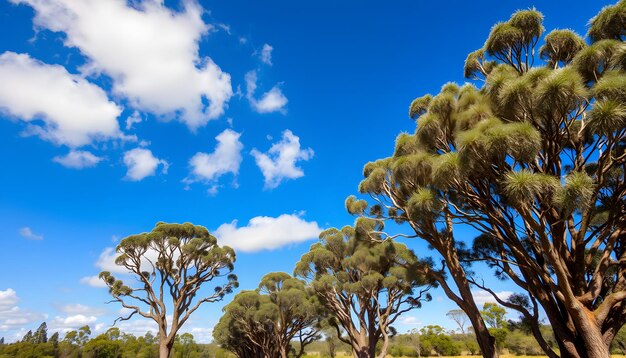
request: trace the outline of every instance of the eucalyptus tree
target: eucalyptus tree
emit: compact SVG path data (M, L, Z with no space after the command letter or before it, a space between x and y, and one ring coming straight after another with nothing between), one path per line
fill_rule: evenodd
M230 247L218 245L215 237L210 234L206 228L188 223L180 224L171 224L159 222L152 231L127 237L120 242L116 249L117 255L115 263L123 268L139 282L134 288L130 286L124 281L116 278L109 272L105 271L99 274L108 287L113 298L112 302L117 302L130 311L129 315L118 318L115 322L127 320L137 314L154 321L158 325L159 353L161 358L169 358L177 333L181 327L202 304L219 301L238 286L237 277L231 273L235 259L235 252ZM205 293L199 290L220 276L226 278L223 285L214 287L213 292Z
M542 47L537 47L544 31L542 14L534 10L518 11L507 21L494 26L483 47L467 56L464 74L478 85L445 85L439 94L420 97L411 103L409 114L418 124L414 134L401 134L397 139L393 156L366 164L359 190L372 196L375 202L369 212L379 220L390 219L408 224L417 236L430 244L442 259L443 266L431 272L447 294L470 318L484 357L496 357L495 345L471 293L473 284L490 292L501 305L519 311L531 324L533 334L548 356L557 357L539 330L539 307L543 308L557 338L560 355L566 357L608 357L611 340L626 321L626 215L624 174L626 162L626 48L623 42L626 35L626 1L604 9L590 21L590 45L571 30L555 30L546 35ZM466 265L476 261L486 262L499 277L510 279L528 294L525 302L504 300L468 270ZM457 234L458 227L469 225L481 233L469 251ZM352 212L364 213L366 205L353 199ZM536 53L544 60L535 65Z
M466 333L466 327L468 322L468 318L466 313L462 310L458 309L447 311L446 316L455 322L459 328L460 334L465 335Z
M371 358L376 357L377 342L382 339L382 345L378 357L386 357L390 336L394 331L392 325L400 315L421 305L422 300L430 300L427 290L431 284L423 275L417 274L428 264L419 261L415 255L405 245L391 241L380 241L374 232L382 228L368 219L362 219L357 222L356 228L347 226L340 230L332 228L320 233L320 241L311 246L310 251L304 254L295 269L295 274L308 280L317 295L332 317L329 322L336 330L340 340L350 345L355 358Z
M235 296L234 300L224 308L224 314L214 329L214 338L225 348L230 350L240 358L269 357L276 357L287 358L290 352L294 352L296 358L301 357L305 352L305 347L321 337L320 332L323 315L323 309L314 293L302 281L282 272L268 273L263 277L256 291L244 291ZM298 342L297 349L293 346L294 340Z

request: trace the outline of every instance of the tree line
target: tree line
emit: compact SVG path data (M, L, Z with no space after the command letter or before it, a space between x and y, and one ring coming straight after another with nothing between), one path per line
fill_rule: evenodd
M117 327L113 327L101 334L93 336L90 326L85 326L66 332L62 338L58 331L49 336L47 326L44 321L35 332L28 331L21 340L10 344L4 344L4 339L0 339L0 358L16 357L21 358L153 358L159 357L159 344L158 339L153 333L148 332L143 336L137 336L122 332ZM214 344L198 344L191 333L184 333L176 336L171 353L171 358L225 358L231 355Z

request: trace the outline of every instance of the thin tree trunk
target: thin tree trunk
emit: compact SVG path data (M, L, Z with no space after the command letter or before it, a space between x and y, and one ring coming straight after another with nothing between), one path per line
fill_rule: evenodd
M441 250L451 275L461 296L462 302L458 302L460 307L467 315L472 325L482 354L484 358L497 358L499 355L496 346L495 338L490 333L486 325L474 300L465 271L458 260L458 256L453 247L446 247L447 250ZM445 292L449 296L453 293Z

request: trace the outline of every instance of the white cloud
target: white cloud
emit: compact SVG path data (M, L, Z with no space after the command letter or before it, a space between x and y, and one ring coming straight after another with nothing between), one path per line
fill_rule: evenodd
M88 151L78 150L71 150L69 153L63 156L54 156L53 161L62 165L68 168L77 169L89 168L95 166L105 158L99 157Z
M255 159L258 166L264 175L266 188L275 188L285 179L295 179L304 176L302 169L296 166L296 162L303 160L306 161L313 157L314 152L311 148L301 149L299 138L293 134L290 130L285 130L280 141L272 145L267 153L262 153L255 148L250 152Z
M257 87L257 76L256 71L250 71L245 75L247 93L246 96L251 106L256 112L261 113L281 112L285 115L286 111L285 107L288 102L287 98L282 92L278 85L275 86L261 96L260 100L257 100L254 95Z
M115 264L115 259L117 255L115 248L111 247L107 247L103 251L96 262L95 266L102 271L107 271L113 273L126 273L129 271L121 266Z
M22 227L19 231L20 235L25 238L31 240L43 240L43 235L37 234L34 233L30 227Z
M213 342L213 327L184 327L181 329L181 333L189 332L194 336L194 340L199 343L203 344L207 344Z
M166 173L169 166L168 162L164 160L156 158L150 150L143 148L135 148L124 153L124 157L123 160L128 169L127 171L126 178L132 181L140 181L146 177L155 175L157 169L160 164L162 167L162 173Z
M129 321L123 321L116 324L116 328L117 327L123 332L137 336L144 336L148 332L154 334L158 333L158 326L153 320L141 318L134 319L134 318ZM171 317L168 317L168 322L171 322Z
M268 44L264 44L260 54L260 58L263 63L270 65L272 65L272 54L273 48L272 46Z
M122 137L117 119L122 110L116 104L110 101L103 90L79 76L70 74L63 66L43 64L26 54L5 52L0 57L0 109L28 123L26 134L35 135L55 143L76 147L88 144L95 140L104 140Z
M19 299L16 293L17 292L10 288L6 289L8 290L0 291L0 311L4 311L8 310L18 304Z
M86 305L78 304L67 304L57 308L59 311L68 315L77 315L94 316L98 316L102 315L106 312L104 309L100 308L91 307Z
M18 329L26 325L45 319L45 315L35 312L23 309L17 306L19 298L14 290L10 288L0 292L0 332Z
M250 220L246 226L238 227L236 220L231 223L221 225L218 229L213 232L221 245L228 245L236 250L240 250L246 252L252 252L262 250L269 250L292 244L303 242L309 240L316 239L321 231L321 229L315 221L311 222L307 222L297 215L293 215L283 214L276 218L263 216L255 217Z
M472 295L477 305L480 309L486 302L493 303L498 303L495 299L489 292L480 290L472 290ZM502 291L500 292L496 292L497 296L503 300L506 300L514 293L510 291Z
M191 168L191 175L183 181L188 184L199 181L213 184L209 192L216 195L218 187L216 183L223 174L231 173L237 176L242 158L241 152L243 145L239 139L241 134L229 129L227 129L215 137L218 143L213 153L206 153L198 152L190 159L189 164Z
M61 316L57 316L49 322L48 326L49 330L53 331L66 332L77 329L83 326L88 325L92 326L97 320L97 317L92 315L77 314L63 317Z
M27 4L35 9L35 26L65 33L65 46L78 48L88 61L81 71L87 75L107 74L113 81L113 93L126 97L134 108L167 117L177 115L178 119L194 129L221 115L232 94L230 75L224 72L208 57L199 57L199 41L214 28L203 21L202 16L205 11L195 0L183 1L183 9L179 11L171 10L159 0L129 2L118 0L10 0L14 3Z
M83 277L80 279L80 283L86 285L93 287L100 288L105 288L107 287L104 281L99 278L98 275L94 275L96 276L87 276Z
M125 126L126 130L128 130L132 129L133 125L142 122L142 118L141 114L137 111L135 111L126 119Z
M411 316L405 316L407 317L402 317L399 322L400 324L407 325L421 325L422 323L417 317Z

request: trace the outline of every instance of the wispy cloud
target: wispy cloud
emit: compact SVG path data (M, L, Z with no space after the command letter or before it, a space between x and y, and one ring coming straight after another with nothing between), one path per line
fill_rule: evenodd
M20 235L25 238L29 240L43 240L44 236L39 234L34 233L32 229L29 227L22 227L19 231Z

